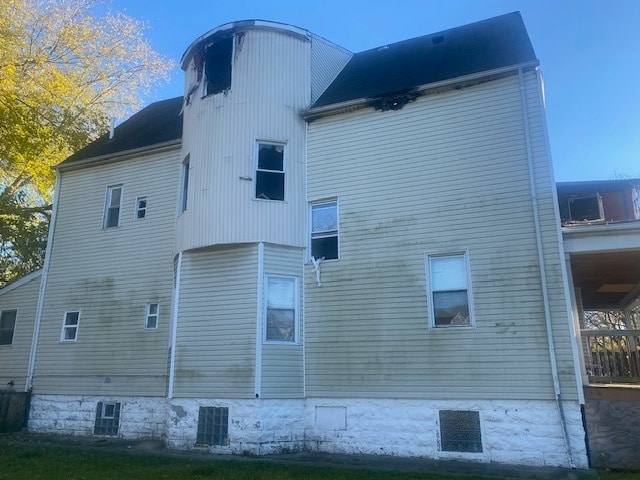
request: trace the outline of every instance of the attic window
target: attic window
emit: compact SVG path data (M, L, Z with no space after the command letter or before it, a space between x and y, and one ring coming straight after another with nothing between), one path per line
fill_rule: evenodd
M205 50L204 73L205 71L204 96L215 94L225 91L231 87L232 54L233 48L233 37L223 38L208 46Z
M602 197L597 194L592 195L568 198L570 220L575 221L599 221L604 220L604 214L602 201Z
M443 43L444 39L444 35L440 35L432 37L432 44L436 44Z

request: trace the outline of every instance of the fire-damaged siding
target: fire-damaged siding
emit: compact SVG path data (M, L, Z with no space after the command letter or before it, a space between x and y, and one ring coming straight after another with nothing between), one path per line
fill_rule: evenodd
M174 397L251 398L255 397L254 385L258 278L258 246L252 245L222 247L205 251L185 253L182 260L176 354L175 386Z
M470 87L422 97L396 111L363 110L324 118L310 124L308 142L308 201L338 198L340 260L321 263L322 286L316 285L308 265L305 277L306 351L307 396L509 399L554 399L536 244L519 78L515 75ZM549 278L550 301L565 400L577 398L561 279L552 181L536 75L528 71L526 88L546 267ZM429 328L425 255L448 253L468 252L475 327Z
M303 351L304 338L303 334L304 330L302 287L303 261L303 250L272 245L266 245L264 255L264 275L271 275L292 277L296 279L298 288L297 294L296 327L298 341L290 344L276 343L265 343L262 347L262 367L261 398L301 398L304 394Z
M58 208L35 367L34 393L63 394L163 395L166 391L168 346L173 270L173 247L177 191L177 180L180 174L180 161L178 151L173 150L87 168L62 172ZM118 227L103 228L107 186L123 185ZM79 312L76 341L61 341L61 335L65 312ZM159 313L156 329L145 329L147 303L159 304ZM145 218L137 218L136 209L139 197L146 197Z
M15 321L11 343L6 343L9 336L5 331L3 337L4 342L0 347L0 390L8 389L18 391L24 391L34 331L34 322L41 277L41 270L30 274L0 291L0 312L15 312Z

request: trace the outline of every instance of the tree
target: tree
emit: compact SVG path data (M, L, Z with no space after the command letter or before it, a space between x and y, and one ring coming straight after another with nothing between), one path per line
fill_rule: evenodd
M0 287L9 281L42 265L47 222L55 175L52 167L106 131L110 117L122 118L140 108L143 94L159 81L166 79L173 64L154 52L143 36L144 24L125 15L108 13L99 0L3 0L0 4L0 269Z

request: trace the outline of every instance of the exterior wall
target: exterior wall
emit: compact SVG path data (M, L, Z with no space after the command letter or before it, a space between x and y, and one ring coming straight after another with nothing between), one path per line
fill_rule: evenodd
M31 400L29 420L29 430L33 432L84 436L93 435L97 406L98 402L121 402L119 432L117 437L131 439L160 439L165 438L167 409L167 399L161 398L128 396L124 397L112 397L65 395L34 395Z
M312 35L311 46L311 103L314 103L337 76L354 54L334 44L319 36Z
M295 344L276 344L264 343L261 348L262 354L261 379L261 398L302 398L304 394L304 377L303 360L304 328L302 288L303 260L304 250L270 245L266 245L264 256L264 275L283 275L297 277L299 289L298 310L298 321L299 341Z
M167 355L173 270L173 248L177 190L181 166L176 149L128 160L93 166L89 168L62 172L58 211L45 296L33 385L36 394L157 396L166 394ZM119 227L102 229L107 185L124 184ZM76 342L61 342L61 333L65 311L81 311ZM158 328L153 331L144 329L147 302L160 304ZM135 219L135 203L138 196L147 196L146 218Z
M313 397L463 399L554 399L534 226L522 106L518 76L511 76L460 90L425 96L397 111L364 110L318 119L309 125L308 148L308 201L338 197L340 226L340 260L322 263L322 287L315 283L308 264L305 285L307 395ZM527 89L540 212L549 283L552 316L564 398L575 400L577 392L568 336L568 321L560 270L560 260L551 176L534 73L527 73ZM468 251L475 324L473 328L429 328L425 254Z
M306 400L305 419L306 445L309 450L336 453L411 456L422 456L439 459L454 459L538 466L570 466L557 407L554 401L482 400L456 401L443 400L439 401L383 399L326 399L310 398ZM470 410L479 412L482 438L482 453L445 452L441 450L439 418L439 410ZM583 439L580 406L575 402L565 402L564 406L571 438ZM583 441L572 446L572 460L578 468L588 468L586 449Z
M7 384L12 381L14 382L12 389L16 391L25 391L25 386L34 331L34 323L41 277L41 270L28 275L19 281L25 283L9 285L0 291L0 311L13 310L17 311L12 345L0 345L0 385L3 389L8 388Z
M228 453L262 455L304 449L304 424L301 420L304 415L304 400L269 400L255 399L251 400L200 398L199 399L173 399L171 402L168 423L168 434L167 445L171 448L205 451L216 453ZM195 446L198 421L199 406L229 407L229 446Z
M174 397L255 398L254 381L255 367L258 276L257 245L241 245L196 252L189 252L183 255L181 277L176 349L176 363Z
M184 107L183 158L190 154L190 166L188 207L178 220L177 251L219 244L266 242L304 247L306 222L305 191L305 143L306 125L298 113L310 103L310 45L308 39L287 33L257 29L236 34L231 89L222 93L199 98L199 93L194 94L192 104ZM260 200L255 198L256 144L258 140L285 143L285 201ZM187 69L188 84L191 69Z

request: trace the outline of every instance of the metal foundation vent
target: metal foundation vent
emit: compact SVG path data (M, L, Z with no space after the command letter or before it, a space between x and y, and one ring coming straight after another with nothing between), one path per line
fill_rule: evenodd
M481 432L479 415L479 411L440 410L439 414L440 426L441 451L479 453L483 451L482 446Z
M228 445L228 407L204 407L200 406L199 411L196 444L203 445L209 445L224 446Z
M121 410L121 404L118 402L107 403L109 402L98 402L96 410L96 415L94 427L94 435L101 435L116 436L118 435L120 414Z

